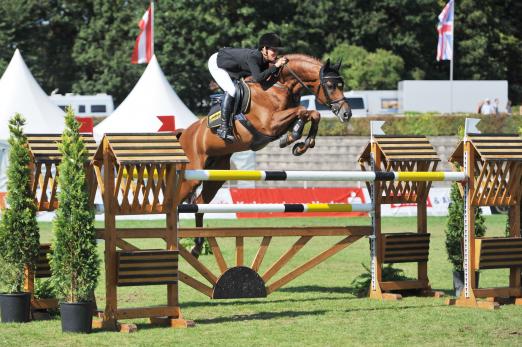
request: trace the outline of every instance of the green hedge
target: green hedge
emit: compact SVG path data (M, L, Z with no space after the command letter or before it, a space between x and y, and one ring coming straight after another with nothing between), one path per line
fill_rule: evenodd
M342 123L337 119L322 119L320 124L319 131L319 136L343 136L347 135L360 136L369 136L370 132L369 122L373 120L384 120L386 122L382 129L388 134L398 134L419 135L436 136L455 135L459 133L459 129L463 128L465 118L479 118L482 120L477 127L484 133L519 133L522 126L522 115L516 115L512 116L506 115L502 115L488 116L473 114L443 115L426 113L422 114L383 116L371 116L363 118L353 118L347 123Z

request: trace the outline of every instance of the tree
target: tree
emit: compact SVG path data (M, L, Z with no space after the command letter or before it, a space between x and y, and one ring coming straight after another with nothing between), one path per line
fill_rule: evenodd
M99 272L99 260L96 248L96 234L94 226L94 210L90 203L86 176L87 150L79 134L79 123L75 120L73 110L68 107L65 119L66 127L62 135L62 142L59 147L63 158L58 168L59 174L58 178L60 190L58 197L59 205L53 225L54 239L52 245L53 252L50 261L52 272L52 282L57 293L69 303L90 301L98 280Z
M382 49L377 49L375 53L370 53L361 47L345 44L341 44L323 59L330 58L333 62L341 60L344 62L341 73L344 79L348 89L360 89L364 90L373 89L395 89L398 81L399 81L403 72L404 64L402 58L394 55L390 52Z
M453 183L451 188L450 197L450 204L448 208L448 217L445 231L446 235L445 243L448 259L452 264L455 271L463 271L462 241L464 232L464 202L459 190L457 183ZM475 208L475 236L480 237L484 236L486 232L485 220L483 216L480 208Z
M9 292L21 292L23 288L24 276L24 267L34 270L39 248L39 230L36 218L36 207L31 187L30 173L30 155L26 136L22 133L25 120L20 114L16 114L9 122L10 135L9 140L9 165L7 171L7 208L2 211L2 217L0 225L0 251L3 261L8 268L2 268L4 275L9 274L6 285Z

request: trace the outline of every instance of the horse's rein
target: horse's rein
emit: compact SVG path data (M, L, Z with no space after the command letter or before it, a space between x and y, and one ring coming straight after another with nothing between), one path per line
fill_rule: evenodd
M290 73L298 82L299 83L311 94L314 94L312 90L305 84L291 68L286 64L284 64L282 69L281 70L286 67Z

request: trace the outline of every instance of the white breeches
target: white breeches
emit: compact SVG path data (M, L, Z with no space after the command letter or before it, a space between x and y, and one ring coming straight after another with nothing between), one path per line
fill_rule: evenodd
M211 74L214 79L219 86L226 92L231 96L235 96L236 89L234 83L226 70L218 67L217 62L217 57L218 53L214 53L208 60L208 67Z

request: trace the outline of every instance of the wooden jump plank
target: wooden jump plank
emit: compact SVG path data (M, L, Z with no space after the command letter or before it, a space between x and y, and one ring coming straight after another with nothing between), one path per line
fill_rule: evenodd
M217 241L214 237L207 238L215 258L217 264L219 268L221 273L224 273L228 268L228 267L224 258L221 251Z
M236 240L236 266L243 266L244 262L244 238L240 236L239 236L235 238Z
M166 316L177 317L179 309L177 306L158 306L156 307L152 307L130 308L121 308L116 310L115 315L115 320L122 319L146 318L153 317L159 317Z
M196 290L206 295L210 298L212 298L213 294L213 289L210 287L197 280L181 271L178 272L179 280L179 281L184 283Z
M265 255L272 238L272 236L264 236L261 242L260 246L251 266L252 270L256 271L254 272L259 272L260 267Z
M286 284L300 275L314 267L340 251L353 243L358 240L362 236L348 236L342 240L337 243L333 246L292 271L278 280L267 286L267 294L269 294Z
M266 283L294 256L311 240L312 236L301 236L292 246L289 250L282 255L272 266L270 266L262 276L265 283Z
M285 236L289 237L302 236L346 236L350 235L357 236L367 236L371 235L371 226L350 226L348 227L282 227L278 228L274 227L268 227L214 228L180 228L178 234L180 238L211 237L233 237L240 236L244 237Z
M217 277L205 266L189 252L182 246L179 246L179 254L206 279L214 286L217 282Z

